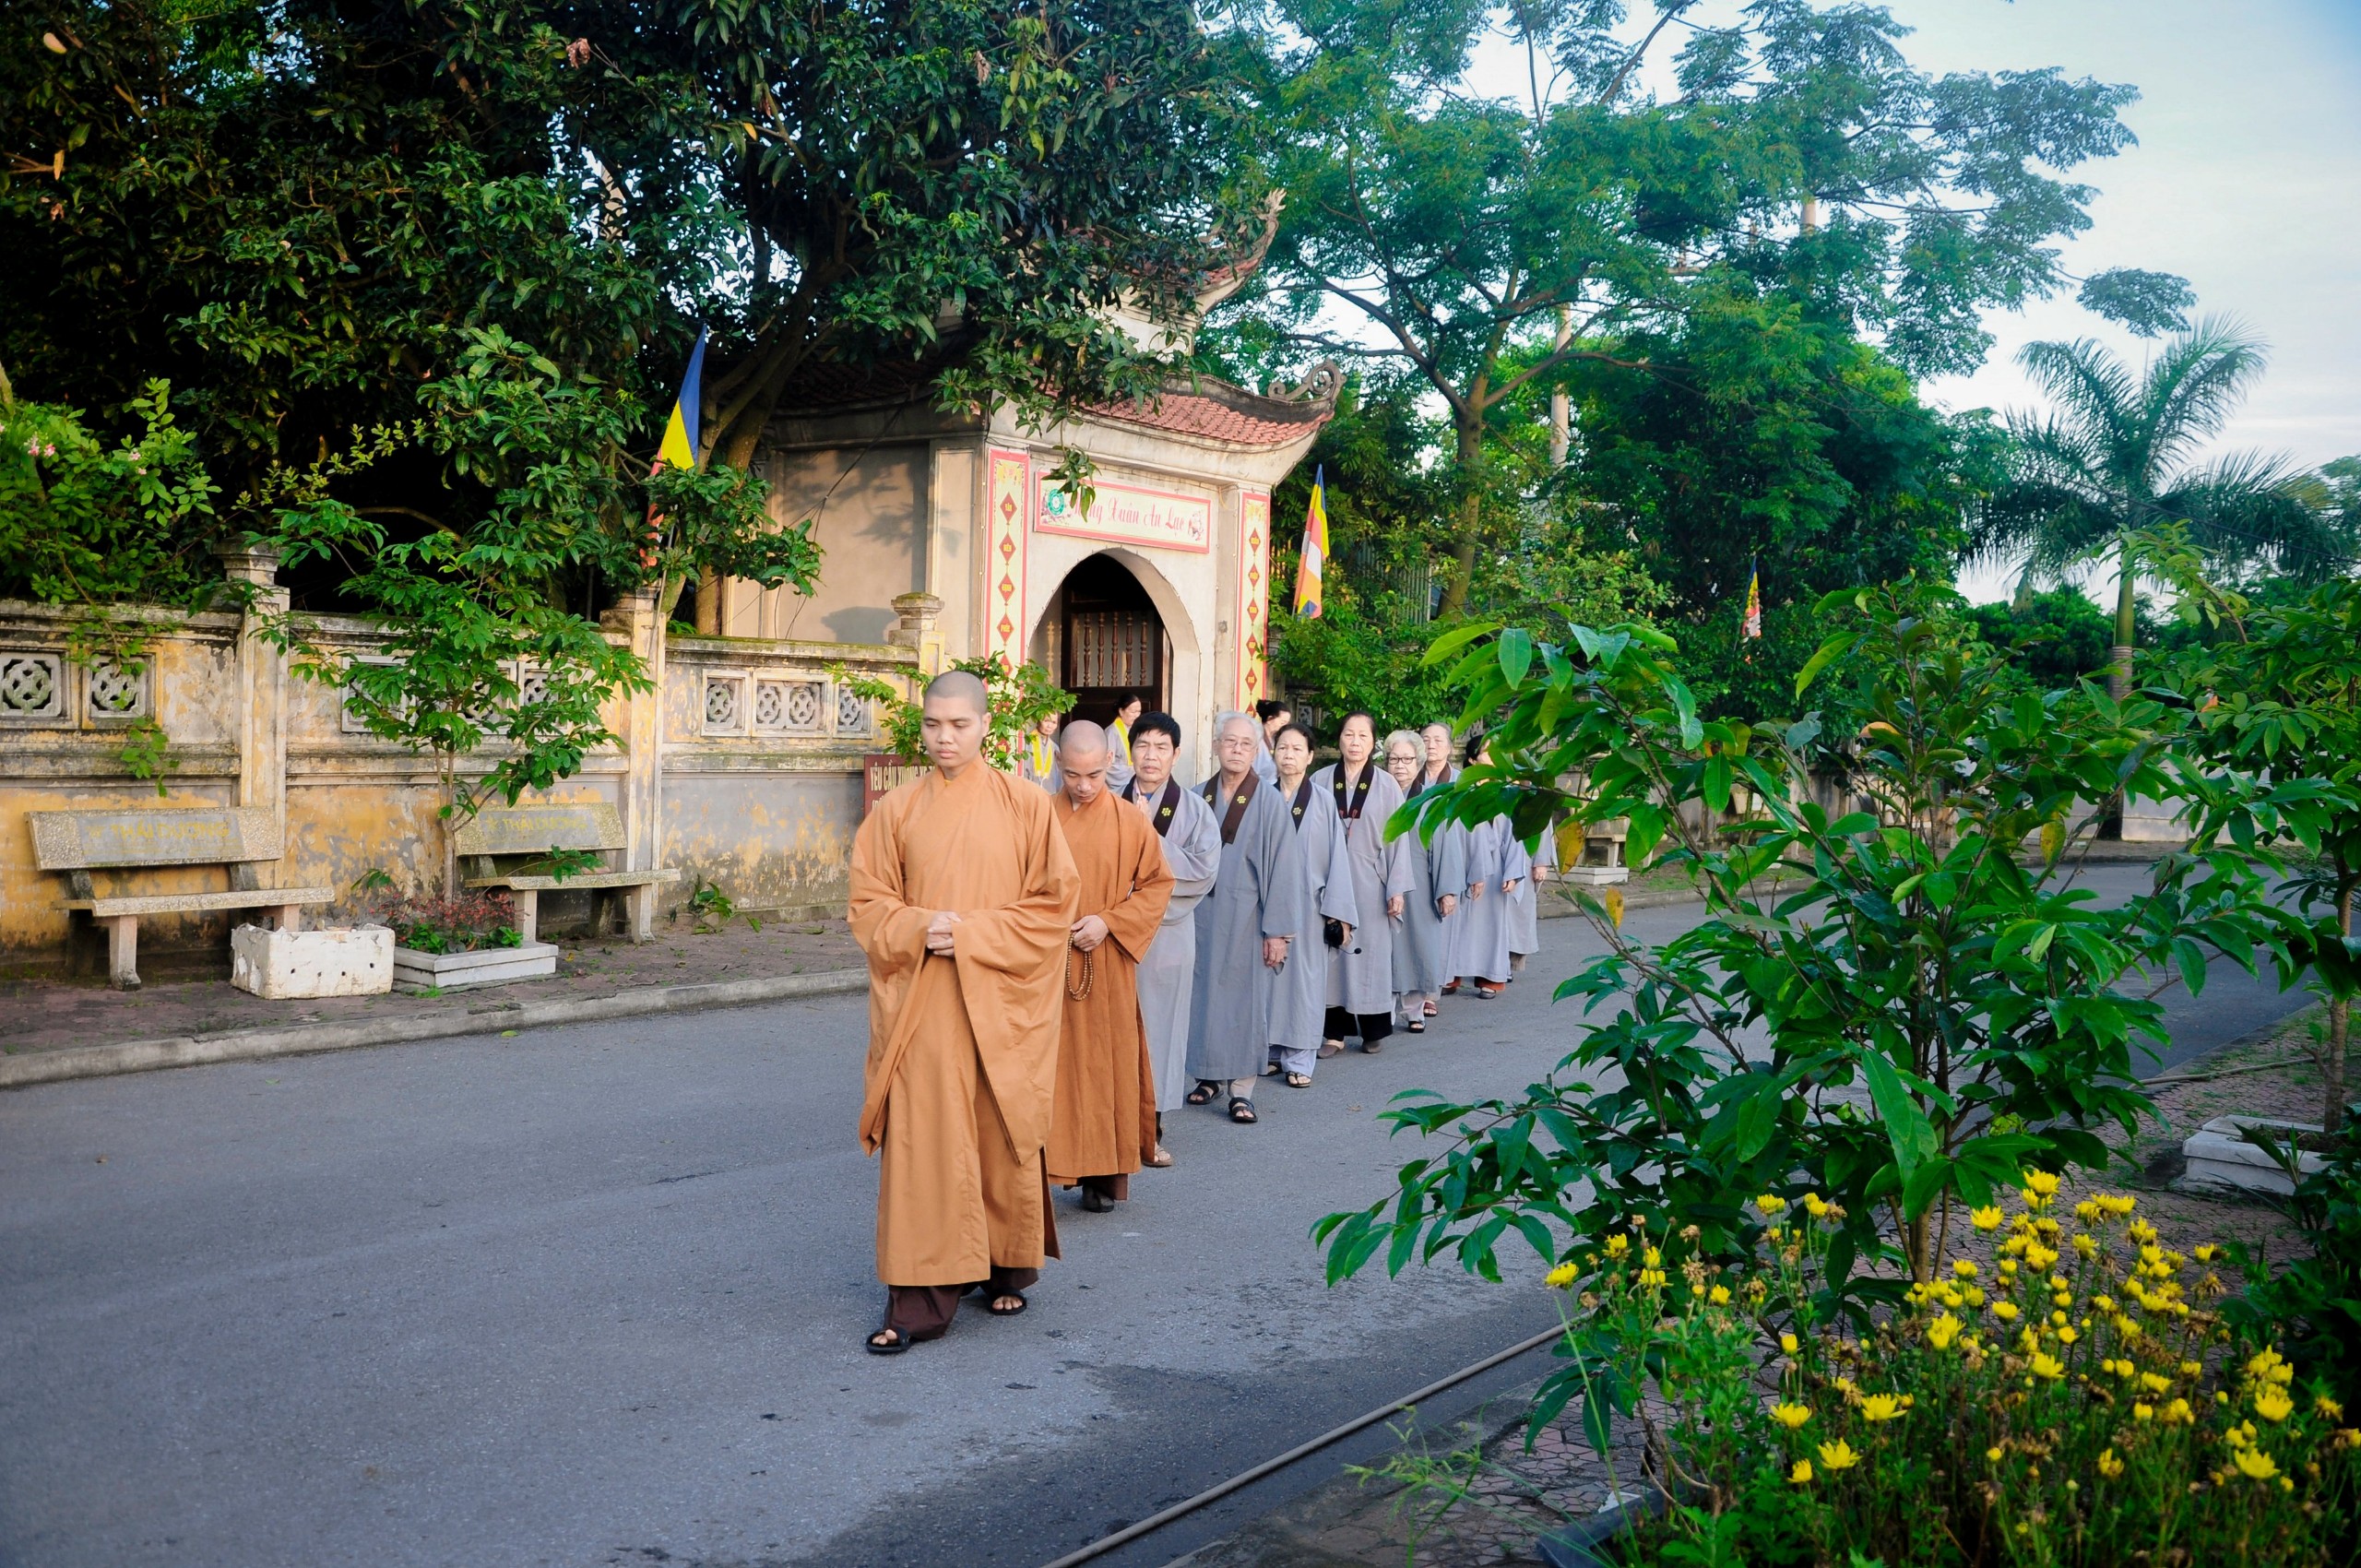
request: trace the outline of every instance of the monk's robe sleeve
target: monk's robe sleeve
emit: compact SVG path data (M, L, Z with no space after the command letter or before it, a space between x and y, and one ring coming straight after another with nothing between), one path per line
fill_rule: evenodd
M1358 928L1364 922L1358 904L1358 892L1349 843L1343 819L1332 810L1324 814L1323 836L1327 841L1327 871L1320 891L1318 914ZM1304 839L1312 830L1308 826L1297 836Z
M1410 855L1420 848L1415 835L1407 834L1389 839L1381 838L1383 876L1382 893L1387 899L1412 892L1418 884ZM1390 774L1379 773L1363 822L1382 835L1394 812L1404 803L1399 786Z
M850 861L848 921L856 941L884 977L900 976L915 968L925 959L925 933L936 911L918 908L905 902L900 833L900 812L872 811L857 830Z
M1500 879L1503 881L1521 881L1529 874L1533 862L1529 853L1506 820L1502 819L1500 826L1501 844L1501 865Z
M1431 843L1428 847L1431 873L1431 885L1437 899L1447 894L1463 900L1468 878L1467 846L1465 830L1455 823L1444 822L1438 825Z
M1100 914L1118 947L1136 965L1145 956L1158 929L1173 892L1175 880L1167 863L1160 839L1132 807L1120 807L1126 814L1120 843L1126 863L1120 873L1129 888L1127 895Z
M961 911L953 949L963 973L971 966L1019 977L1032 976L1064 952L1069 941L1081 881L1066 840L1051 818L1051 798L1038 793L1019 798L1025 858L1023 890L1017 898L997 909Z
M1262 899L1261 933L1266 938L1283 936L1302 938L1312 923L1305 908L1305 880L1297 834L1285 806L1274 804L1273 808L1251 813L1257 828L1253 862Z

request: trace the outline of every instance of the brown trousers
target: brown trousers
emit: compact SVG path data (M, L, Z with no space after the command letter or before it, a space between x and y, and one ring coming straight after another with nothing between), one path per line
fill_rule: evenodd
M970 1286L889 1286L884 1327L897 1332L913 1343L939 1338L947 1331L962 1299L969 1290L983 1290L988 1302L996 1296L1025 1291L1038 1281L1040 1270L1033 1268L1006 1268L995 1265L987 1280Z

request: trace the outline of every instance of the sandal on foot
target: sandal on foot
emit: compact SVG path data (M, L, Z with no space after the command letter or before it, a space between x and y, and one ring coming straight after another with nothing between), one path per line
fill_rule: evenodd
M1269 1063L1264 1065L1261 1075L1267 1076L1276 1075L1283 1070L1277 1063Z
M1222 1086L1215 1081L1200 1080L1197 1085L1185 1098L1185 1103L1193 1106L1204 1106L1208 1104L1219 1095Z
M1377 1040L1363 1040L1361 1050L1364 1054L1376 1054L1381 1052L1382 1049L1382 1042Z
M1426 1026L1422 1019L1412 1019L1405 1024L1406 1032L1415 1034L1421 1034L1426 1032Z
M1290 1072L1286 1075L1286 1085L1292 1088L1309 1088L1313 1084L1311 1075L1299 1072Z
M901 1330L888 1327L880 1329L868 1337L865 1342L867 1350L872 1355L884 1356L896 1355L906 1352L913 1341Z
M1324 1060L1341 1053L1345 1048L1342 1040L1323 1039L1318 1051L1318 1059Z
M1442 989L1441 994L1445 996L1455 995L1461 989L1460 981L1453 980L1444 985ZM1430 1003L1430 1011L1432 1012L1432 1004Z
M1228 1117L1234 1123L1240 1124L1252 1124L1256 1123L1259 1119L1250 1099L1240 1097L1232 1097L1228 1106Z
M990 1292L985 1310L992 1316L1012 1317L1023 1313L1029 1304L1026 1297L1020 1292L1011 1289ZM1016 1304L1003 1307L1003 1302L1012 1301Z
M1437 1016L1438 1010L1436 1001L1430 999L1423 1004L1423 1016L1427 1017L1433 1017Z
M1159 1143L1145 1162L1149 1168L1161 1169L1169 1169L1175 1163L1173 1155L1163 1146Z
M1475 988L1476 994L1480 998L1486 1000L1498 999L1505 986L1505 981L1501 985L1490 985L1479 981Z

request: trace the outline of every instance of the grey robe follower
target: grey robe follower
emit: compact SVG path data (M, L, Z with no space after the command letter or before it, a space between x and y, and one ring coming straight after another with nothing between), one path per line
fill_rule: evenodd
M1499 884L1510 875L1523 875L1523 852L1510 836L1510 825L1504 816L1470 826L1465 846L1467 883L1483 887L1482 897L1466 897L1454 921L1456 935L1452 964L1457 977L1503 982L1510 975L1509 932L1513 912Z
M1148 1046L1157 1109L1165 1112L1180 1107L1190 1086L1186 1070L1196 953L1195 911L1214 883L1221 854L1218 821L1195 790L1180 790L1172 819L1161 837L1163 854L1176 882L1164 919L1136 970L1136 984Z
M1465 829L1453 822L1438 825L1430 842L1421 843L1417 826L1405 833L1415 884L1406 901L1404 918L1394 931L1394 984L1397 995L1417 992L1433 996L1451 977L1448 946L1451 922L1436 911L1436 899L1450 894L1464 905L1467 880Z
M1530 955L1539 950L1537 925L1540 895L1539 885L1530 873L1531 866L1555 868L1557 862L1554 831L1545 829L1533 849L1525 855L1527 873L1511 897L1513 915L1510 935L1510 949L1513 955Z
M1324 919L1335 919L1351 925L1359 919L1354 884L1348 871L1347 836L1330 793L1315 786L1311 791L1301 821L1294 826L1303 873L1304 908L1317 911L1318 919L1306 920L1304 935L1291 945L1288 957L1279 972L1269 1043L1297 1049L1314 1049L1321 1043L1334 949L1327 947L1323 935ZM1280 795L1287 820L1294 824L1292 796Z
M1300 853L1287 809L1274 789L1251 774L1253 790L1232 842L1221 847L1214 887L1196 907L1194 978L1186 1071L1194 1079L1224 1080L1257 1077L1267 1059L1277 974L1263 963L1263 940L1284 935L1299 941L1317 924L1306 916ZM1218 828L1224 807L1210 807Z
M1344 823L1358 915L1350 943L1332 956L1326 1002L1358 1016L1388 1015L1394 1009L1394 951L1396 924L1386 913L1387 900L1398 894L1406 896L1414 884L1409 841L1384 839L1387 821L1403 802L1400 787L1372 758L1367 765L1372 776L1360 819ZM1333 786L1339 764L1312 774L1313 790L1334 798Z

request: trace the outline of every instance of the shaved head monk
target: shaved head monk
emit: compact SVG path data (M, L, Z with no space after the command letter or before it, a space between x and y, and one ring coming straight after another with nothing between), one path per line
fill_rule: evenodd
M992 1315L1018 1314L1046 1257L1058 1254L1042 1158L1055 1099L1062 986L1074 922L1077 875L1048 793L993 767L981 755L989 726L984 683L967 673L938 675L923 694L920 732L934 770L883 797L859 828L851 856L849 923L870 963L871 1021L860 1140L881 1158L876 1265L888 1295L884 1325L867 1339L872 1353L895 1354L945 1332L964 1294L980 1289Z
M1158 837L1147 820L1108 788L1114 756L1109 735L1095 723L1077 719L1062 731L1058 762L1062 783L1051 800L1081 882L1067 957L1054 1111L1046 1159L1051 1180L1062 1186L1081 1185L1083 1208L1102 1214L1128 1197L1128 1175L1154 1158L1157 1147L1156 1085L1137 991L1137 970L1161 924L1174 885Z

